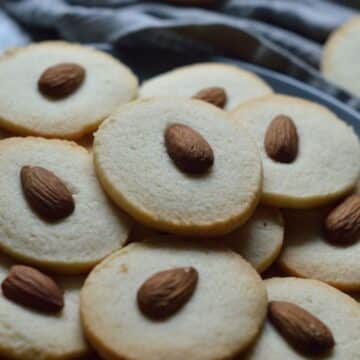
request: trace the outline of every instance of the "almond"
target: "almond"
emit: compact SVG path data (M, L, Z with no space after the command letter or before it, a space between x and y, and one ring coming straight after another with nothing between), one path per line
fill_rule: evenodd
M72 195L63 182L53 173L41 167L24 166L20 172L22 186L25 197L32 208L38 215L49 221L56 221L68 216L74 211L75 205Z
M68 96L76 91L80 86L83 82L85 77L85 69L81 66L77 64L73 63L61 63L50 67L43 72L39 79L38 84L39 91L44 95L51 98L56 99L60 99Z
M356 194L348 197L339 205L331 211L325 220L324 227L326 237L330 242L338 244L348 244L356 242L360 236L360 194Z
M168 127L165 132L165 144L168 154L178 168L187 173L194 174L200 174L205 172L214 164L214 156L212 148L204 138L195 130L188 126L180 124L173 124Z
M145 281L138 291L137 296L138 305L141 311L145 316L156 319L166 318L178 311L190 298L196 288L198 277L196 269L189 267L183 268L176 268L156 273Z
M227 100L227 96L224 88L220 87L208 87L210 88L205 88L201 90L192 97L196 99L204 101L214 105L220 108L224 108L226 104Z
M326 325L310 313L302 308L292 303L279 301L273 301L269 303L269 319L285 339L298 351L307 355L317 355L325 352L334 347L335 343L332 333Z
M11 267L10 271L2 283L2 292L5 297L14 302L33 309L46 312L59 312L64 306L63 292L55 282L51 278L39 271L29 266L16 265Z
M291 163L296 159L298 151L298 136L297 132L296 127L292 119L284 115L279 115L272 120L266 131L264 142L265 149L268 156L274 160L278 162L285 163Z

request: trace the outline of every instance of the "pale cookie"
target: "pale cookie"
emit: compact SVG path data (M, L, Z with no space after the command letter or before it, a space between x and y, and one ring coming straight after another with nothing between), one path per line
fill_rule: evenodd
M1 211L0 222L0 248L8 254L28 263L46 267L58 272L75 273L87 271L108 254L122 246L126 242L130 228L127 217L112 205L104 193L96 177L91 157L86 150L74 143L60 140L50 140L28 137L30 138L11 138L0 141L0 207ZM21 185L20 174L23 166L42 167L54 173L66 186L74 198L75 209L70 215L56 222L49 222L40 217L38 213L34 211L26 197Z
M321 282L314 280L291 278L274 278L265 281L268 293L269 301L280 301L289 302L299 306L309 312L325 324L332 333L335 342L335 346L328 354L321 356L321 359L342 360L358 360L360 352L360 307L352 298L336 289ZM247 360L270 360L289 359L293 360L308 359L317 359L320 357L309 357L301 354L295 350L289 345L283 337L268 320L266 323L260 336L245 358Z
M131 103L120 108L106 120L95 135L94 148L94 156L97 173L106 191L115 202L134 217L137 221L166 232L171 232L183 235L207 235L214 236L229 232L246 221L255 209L260 195L262 176L261 163L255 143L244 129L234 127L228 120L228 115L223 111L202 101L196 100L164 98L156 98ZM192 175L180 170L168 153L165 143L165 133L170 126L177 123L189 127L199 133L213 150L213 166L205 173L198 175ZM192 139L185 135L185 142ZM189 147L188 150L195 149L195 154L197 147Z
M279 254L283 243L284 227L281 212L277 209L263 206L259 206L247 223L238 229L221 239L227 245L233 250L237 252L245 258L258 272L262 272L265 270L272 264Z
M325 217L329 213L329 209L313 209L315 210L297 211L284 211L286 229L283 250L279 258L279 263L284 270L289 273L297 276L321 280L341 289L355 291L360 290L360 241L354 244L346 246L341 246L333 245L326 240L323 231Z
M13 49L5 53L0 59L0 77L1 81L0 94L0 126L20 135L35 135L73 139L81 137L95 130L104 118L108 116L118 105L128 102L135 98L137 94L137 79L129 69L108 54L84 46L58 41L50 41L31 45L24 48ZM74 63L82 67L85 72L84 80L76 91L64 98L56 100L50 99L39 91L38 82L42 74L49 68L62 63ZM62 78L57 75L58 82Z
M257 337L266 315L267 299L263 283L255 271L237 254L223 247L204 243L195 245L187 241L180 241L175 238L155 239L130 245L106 259L91 272L81 292L81 312L84 329L88 340L105 359L160 360L177 360L188 359L207 360L230 359L244 350ZM161 271L181 267L192 267L197 271L198 279L196 287L192 295L180 310L165 319L152 321L140 311L137 304L137 291L149 277Z
M325 77L331 81L358 96L360 96L360 70L358 64L360 53L360 17L355 17L343 25L334 32L327 41L324 47L323 53L321 70Z
M263 96L273 93L272 89L261 79L254 74L229 64L209 63L202 63L179 68L155 77L143 83L140 89L140 97L144 97L166 96L191 98L200 91L212 87L219 87L224 89L227 99L225 106L225 110L231 110L236 106L244 102L254 98Z
M356 183L360 172L360 146L359 141L353 130L327 109L317 104L302 99L280 95L273 95L252 101L238 107L232 114L233 123L245 126L254 137L258 145L263 162L264 178L262 202L275 206L293 208L310 208L331 202L352 190ZM276 117L278 121L279 116L289 118L295 126L298 138L298 149L292 162L286 163L277 161L270 157L265 144L266 137L269 133L269 128ZM272 140L289 139L282 137L287 134L286 126L281 132L277 128L272 133ZM289 152L294 151L294 136L287 144Z
M82 357L90 351L84 338L80 320L79 307L80 289L83 283L83 278L77 277L64 277L55 279L64 291L64 306L60 313L54 314L42 313L17 304L9 300L0 293L0 356L11 359L22 360L59 360L84 358ZM11 263L3 257L0 257L0 283L4 280L8 273Z

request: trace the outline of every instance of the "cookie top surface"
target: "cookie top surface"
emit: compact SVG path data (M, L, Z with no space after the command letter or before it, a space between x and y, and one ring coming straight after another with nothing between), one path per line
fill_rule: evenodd
M22 360L43 360L52 359L57 360L77 358L84 355L89 351L88 347L83 335L80 321L79 306L80 290L84 279L80 277L59 277L55 279L64 292L64 307L59 314L48 314L33 310L17 304L0 295L0 357ZM2 256L0 258L0 283L5 279L12 264Z
M114 110L118 105L128 102L137 96L137 79L128 68L109 55L84 46L58 41L50 41L10 50L0 57L0 77L2 85L0 89L0 125L20 135L38 135L48 137L71 138L79 138L97 128L100 122ZM80 87L72 94L62 99L56 100L51 100L40 93L38 89L38 81L44 70L61 63L74 63L82 66L85 70L85 78Z
M279 95L274 95L251 101L237 108L232 114L233 123L245 126L254 137L258 145L263 162L264 180L262 201L270 205L293 208L306 208L328 203L348 192L355 186L360 172L360 146L359 141L352 128L341 121L330 111L319 105L302 99ZM294 161L290 163L277 162L269 157L265 149L264 140L268 128L273 119L280 115L284 115L290 118L295 125L298 136L298 153Z
M278 209L264 206L259 206L249 220L244 225L227 235L221 240L234 251L238 253L246 259L257 271L261 272L270 266L277 257L282 247L283 242L284 230L283 218L281 213Z
M106 120L95 135L94 149L95 163L97 173L104 187L113 200L140 222L164 231L187 235L213 235L226 233L247 220L255 208L258 201L262 178L262 171L260 159L255 143L245 130L234 126L230 122L227 113L213 106L198 100L163 98L136 101L124 106ZM210 145L214 154L214 164L207 173L200 175L190 175L180 170L168 155L164 139L164 134L168 126L176 123L189 126L200 134Z
M190 98L202 89L212 87L223 87L227 95L227 101L225 107L226 110L230 110L239 104L254 98L270 94L273 92L269 85L253 73L241 69L233 65L212 63L202 63L179 68L155 77L143 83L140 89L140 97L147 97L162 96L183 97Z
M306 279L290 278L273 278L265 281L269 299L269 301L282 301L294 303L306 310L323 322L331 331L336 343L332 351L320 359L342 360L345 359L351 360L355 360L359 358L360 350L360 307L352 298L336 289L319 281ZM304 356L297 352L290 346L268 320L267 320L260 336L251 349L246 357L246 360L267 360L290 359L294 360L303 359L309 359L309 357Z
M267 304L266 292L261 279L247 262L235 253L221 246L208 245L205 241L201 246L173 239L152 239L144 242L131 244L108 258L91 272L82 290L81 297L81 313L85 331L92 345L108 358L115 359L179 360L184 359L204 360L232 358L246 348L257 335L264 320ZM163 270L193 266L198 271L198 282L193 294L185 305L176 313L164 320L154 321L147 318L138 309L136 301L138 288L153 274Z
M360 96L360 70L358 64L358 60L360 56L360 17L355 17L336 30L329 38L324 47L322 61L322 72L324 76L338 85L358 96Z
M323 231L323 225L325 218L329 212L329 208L301 211L289 210L284 212L286 228L283 250L278 260L280 264L286 271L298 276L318 279L345 290L360 290L360 241L354 244L346 246L338 246L330 244L325 238Z
M11 255L28 263L51 268L59 272L78 272L87 271L109 253L121 247L126 241L129 231L128 219L112 205L101 188L96 177L91 157L87 151L74 143L61 140L50 140L29 137L27 138L11 138L0 141L0 166L2 170L0 177L0 206L1 210L0 223L0 248ZM57 222L49 222L41 218L31 207L24 195L20 178L20 173L23 166L37 166L42 167L52 172L62 180L72 194L75 204L75 211L67 217Z

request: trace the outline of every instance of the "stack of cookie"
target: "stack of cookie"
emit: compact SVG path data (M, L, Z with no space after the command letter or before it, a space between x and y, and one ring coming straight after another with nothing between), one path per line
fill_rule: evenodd
M52 359L211 360L239 359L262 360L325 358L355 360L360 358L360 305L348 293L360 292L360 195L355 193L360 171L360 144L353 130L322 106L301 99L274 94L270 87L256 76L230 65L202 64L184 67L149 80L138 90L137 79L128 68L108 55L82 46L59 42L46 42L6 52L0 60L0 126L4 129L0 143L0 277L2 292L0 296L0 355L10 359Z

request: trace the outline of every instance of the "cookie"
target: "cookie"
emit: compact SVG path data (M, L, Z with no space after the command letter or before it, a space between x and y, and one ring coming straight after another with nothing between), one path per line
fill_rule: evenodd
M358 179L360 172L360 146L359 141L353 130L325 108L317 104L297 98L280 95L272 95L261 99L251 101L238 107L232 114L233 122L246 127L254 137L258 145L263 162L264 178L262 202L270 205L289 208L309 208L329 203L351 191Z
M238 253L242 256L259 272L263 272L272 264L279 254L283 244L284 226L281 212L277 209L264 206L259 206L247 223L238 229L218 240L222 241L234 251Z
M215 87L221 88L225 91L226 99L224 106L226 110L234 109L237 105L254 98L264 96L272 93L272 89L263 80L252 73L241 69L239 67L227 64L213 63L201 63L182 67L160 75L153 78L143 83L140 89L140 97L144 98L162 96L183 97L190 98L196 95L199 91Z
M331 34L324 47L322 58L321 70L324 76L329 80L358 96L360 96L360 71L358 65L358 59L360 55L360 17L355 17L343 25Z
M79 306L80 290L84 279L80 277L59 277L55 279L64 292L64 308L58 313L54 314L50 314L31 309L15 303L4 296L0 294L0 354L1 358L21 360L43 360L52 359L56 360L82 358L90 351L84 337L80 321ZM0 259L0 282L2 283L7 275L12 264L9 260L1 256Z
M36 135L61 138L76 139L94 131L102 121L106 117L119 105L130 101L137 96L137 79L128 68L109 55L93 49L79 45L58 41L50 41L31 45L23 48L13 49L5 53L0 59L0 76L2 85L0 91L0 126L19 135ZM63 93L67 96L59 98ZM67 66L58 66L65 63Z
M360 290L360 241L351 245L345 246L340 246L332 244L327 241L323 230L325 217L329 214L329 208L311 210L285 211L284 214L286 229L283 250L278 260L280 265L287 273L298 276L317 279L328 283L343 290L355 291Z
M288 278L275 278L264 281L268 292L269 301L280 301L289 302L299 306L312 314L325 324L331 332L335 341L335 346L329 353L320 358L335 360L358 360L360 352L360 308L358 304L347 295L334 288L319 281L306 279ZM260 336L245 358L247 360L267 360L290 359L294 360L316 358L306 356L301 354L288 344L282 336L268 320L266 323Z
M0 166L2 170L0 177L0 206L1 210L0 225L0 246L1 250L18 259L34 265L46 267L57 272L75 273L88 271L97 263L109 253L121 247L127 239L130 228L128 218L115 207L110 202L101 188L95 174L91 157L87 151L74 143L61 140L50 140L30 137L26 138L11 138L0 141ZM37 198L30 198L29 193L34 196L34 192L45 199L45 209L48 214L51 208L53 198L55 208L59 205L51 187L54 180L48 178L37 180L27 180L30 184L25 186L23 182L23 167L29 167L33 171L39 167L52 172L65 186L73 200L73 209L64 217L51 219L45 218L39 207L42 203L36 202ZM29 185L42 183L41 187L34 188Z
M176 233L182 235L220 235L229 232L246 221L255 209L260 195L262 176L261 162L255 143L244 129L234 127L229 121L227 113L202 101L185 99L155 98L131 103L120 108L105 121L95 135L94 148L94 157L97 174L104 188L112 199L139 222L166 232ZM194 174L190 172L199 170L203 173Z
M229 359L241 352L256 338L266 315L267 298L263 283L251 266L235 253L221 246L210 245L204 242L195 246L188 241L180 241L174 238L156 239L132 244L108 257L91 272L81 292L81 315L86 336L95 349L107 359L143 359L152 360L195 359L202 360ZM192 271L196 273L198 279L192 294L181 308L166 318L154 320L145 316L137 304L138 290L146 280L154 274L164 270L174 269L193 267Z

